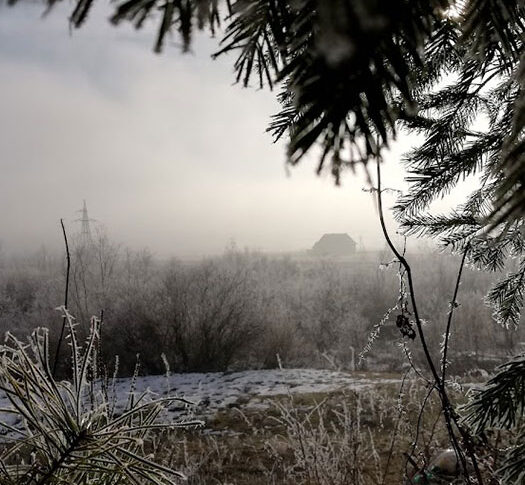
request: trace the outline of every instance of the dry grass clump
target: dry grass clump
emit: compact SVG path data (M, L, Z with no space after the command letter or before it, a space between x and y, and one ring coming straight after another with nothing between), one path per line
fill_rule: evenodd
M271 484L326 485L360 484L369 485L401 483L405 473L411 471L406 464L406 453L410 453L419 464L427 463L436 450L446 447L448 442L445 430L439 425L440 405L434 397L426 398L428 389L418 381L406 380L401 390L394 385L378 385L371 388L354 391L278 396L266 400L267 409L245 407L223 410L210 420L205 429L183 433L171 432L158 438L156 450L166 466L176 465L186 474L191 485L218 484L255 485ZM417 435L415 430L422 404L426 400L425 411L421 416Z

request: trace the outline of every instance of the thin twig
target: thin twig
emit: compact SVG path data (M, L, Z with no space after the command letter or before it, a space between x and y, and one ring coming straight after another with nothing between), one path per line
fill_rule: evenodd
M413 370L417 377L418 377L428 385L432 386L433 389L436 389L431 380L424 376L419 369L418 369L413 360L409 350L407 347L406 343L403 339L402 344L403 351L406 357L411 369Z
M450 303L450 308L449 310L444 343L443 349L442 364L442 386L445 387L446 383L447 355L448 351L451 328L453 317L454 311L457 305L457 298L460 284L467 255L470 248L470 244L467 244L462 257L457 277L452 300Z
M407 469L409 461L414 467L415 460L412 458L415 452L419 438L419 433L420 435L422 421L425 409L428 401L435 388L436 387L430 386L421 405L418 416L417 421L414 439L411 448L410 453L405 453L407 460L405 464L405 473L408 477ZM416 473L420 468L416 465L415 469ZM410 483L412 483L412 481L409 477Z
M393 454L394 449L397 438L400 425L403 413L402 404L402 398L404 385L410 371L410 369L404 373L400 386L398 394L398 418L392 436L387 459L382 478L381 485L385 485L386 478L389 470L391 461Z
M60 219L65 245L67 263L66 274L66 279L64 301L64 307L67 311L68 304L69 284L71 261L69 248L67 236L64 224L63 219ZM58 342L53 366L53 374L55 377L58 362L60 349L64 334L66 323L66 317L64 314L62 321L62 326L61 331Z

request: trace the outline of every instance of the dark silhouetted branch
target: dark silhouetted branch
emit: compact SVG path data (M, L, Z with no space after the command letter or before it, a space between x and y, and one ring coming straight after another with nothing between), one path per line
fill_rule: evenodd
M62 229L65 245L67 265L66 268L66 279L64 301L64 308L67 309L68 305L69 286L70 270L71 264L71 260L68 242L67 236L64 224L62 218L60 221ZM56 371L59 358L59 354L64 334L66 323L66 316L64 316L62 320L62 326L60 334L57 345L53 367L53 375L56 375Z

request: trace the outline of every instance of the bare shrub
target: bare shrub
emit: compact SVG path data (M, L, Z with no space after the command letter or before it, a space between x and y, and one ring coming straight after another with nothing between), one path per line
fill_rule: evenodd
M255 288L247 268L232 266L211 261L206 261L194 267L174 266L164 277L165 305L162 309L165 320L167 342L170 348L166 354L169 360L173 362L173 368L183 370L203 371L226 370L242 353L246 348L250 338L255 335L258 329L258 316L252 303L255 299Z

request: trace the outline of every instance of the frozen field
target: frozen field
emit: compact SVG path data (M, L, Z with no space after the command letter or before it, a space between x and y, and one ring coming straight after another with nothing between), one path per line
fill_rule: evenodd
M239 402L245 408L266 408L269 404L268 397L287 394L319 393L340 390L357 390L383 383L394 383L400 380L375 375L314 369L274 369L270 370L255 370L236 372L192 373L137 377L133 383L132 378L117 378L110 387L109 395L114 396L115 408L118 413L124 407L132 391L137 397L145 391L151 399L167 396L182 397L196 405L189 408L176 400L167 411L167 419L179 419L189 413L198 418L210 417L222 408L229 408ZM12 414L0 413L0 420L18 428L21 420ZM10 403L4 395L0 395L0 408L10 407ZM10 434L7 429L0 424L0 436Z
M173 395L186 398L196 404L195 414L209 415L220 409L233 405L242 398L243 407L260 407L265 405L265 398L289 393L298 394L324 392L346 389L358 390L382 383L394 383L400 380L356 373L311 369L273 369L269 370L255 370L226 373L201 373L173 374L169 376L148 376L136 378L136 393L148 390L158 396ZM116 392L122 402L129 393L130 379L118 379L116 383Z

